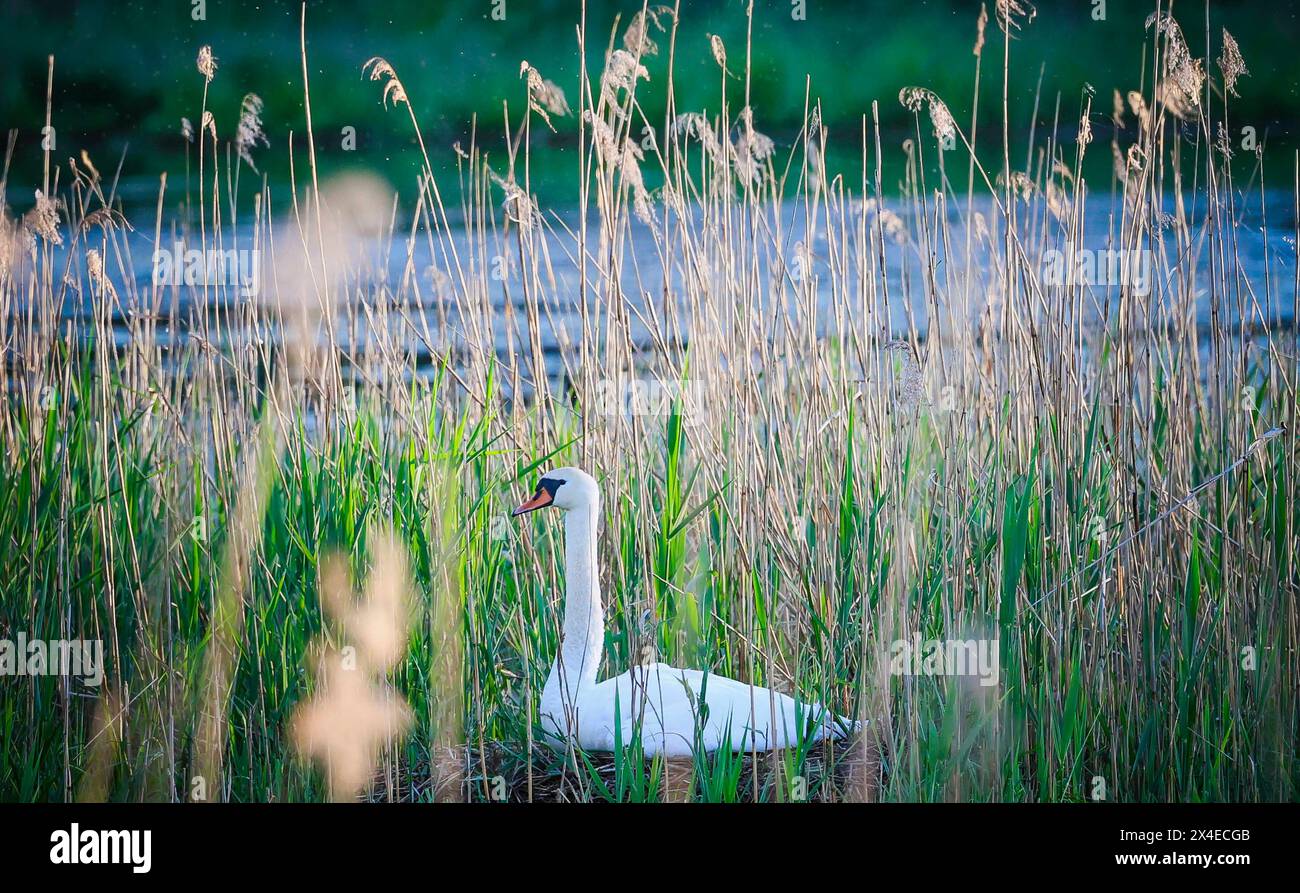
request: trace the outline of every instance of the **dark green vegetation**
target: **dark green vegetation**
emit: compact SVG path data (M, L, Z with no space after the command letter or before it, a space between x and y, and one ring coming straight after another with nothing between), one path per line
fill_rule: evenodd
M48 54L57 54L54 122L64 146L86 148L107 173L125 152L124 175L150 198L160 169L180 177L185 163L179 119L195 116L203 85L190 76L197 47L212 44L223 74L211 87L210 105L222 137L232 134L242 96L252 91L264 98L266 130L275 149L262 166L280 188L287 182L289 130L303 136L298 3L233 0L206 3L206 21L192 21L190 2L50 2L7 0L0 49L9 76L0 81L0 127L20 130L15 175L27 183L39 172ZM379 169L398 187L413 182L423 164L414 139L387 126L375 92L361 75L361 63L377 53L401 71L440 176L454 171L453 142L468 146L473 127L502 163L503 102L517 119L522 99L518 65L525 58L575 98L579 69L576 0L506 0L504 21L493 19L493 0L388 0L374 4L309 2L310 75L319 152L336 165ZM885 145L896 146L911 134L910 118L892 99L908 84L924 84L943 97L960 121L970 121L976 2L808 2L803 21L787 0L755 4L750 100L758 119L783 148L798 140L807 92L821 101L825 123L838 138L827 164L831 172L857 174L863 118L878 100ZM1105 21L1094 21L1088 1L1043 7L1017 42L1018 63L1009 73L1012 135L1024 145L1031 127L1051 129L1060 98L1062 126L1072 134L1078 94L1086 82L1099 91L1094 126L1107 139L1110 91L1150 90L1150 59L1142 55L1142 21L1153 7L1128 0L1108 0ZM1253 125L1282 158L1300 146L1295 115L1300 73L1290 57L1300 38L1300 22L1293 7L1262 10L1247 2L1214 2L1214 28L1228 26L1249 60L1254 80L1235 106L1234 122ZM682 4L683 31L677 43L674 86L678 111L716 109L720 82L707 35L717 33L731 50L731 69L743 73L746 24L741 1L701 0ZM533 189L552 205L576 204L577 133L570 119L553 135L534 132ZM599 0L588 5L587 65L599 71L616 14L625 26L637 6ZM1194 55L1207 57L1201 5L1189 4L1180 13ZM1000 108L1000 73L982 80L980 103L990 112ZM884 159L884 188L893 193L904 176L900 153ZM642 105L649 121L662 122L667 94L661 90ZM668 63L665 51L645 62L653 81L663 87ZM746 82L728 78L729 103L743 106ZM349 125L358 131L355 154L341 151L341 130ZM1109 169L1104 153L1094 153L1088 172L1100 181ZM989 127L979 138L982 149L1000 151L998 129ZM1277 168L1265 172L1277 184L1289 189L1289 174Z

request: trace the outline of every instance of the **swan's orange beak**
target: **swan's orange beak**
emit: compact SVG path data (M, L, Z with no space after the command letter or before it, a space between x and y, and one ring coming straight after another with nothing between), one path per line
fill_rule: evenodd
M547 506L551 504L554 498L552 494L544 487L539 487L533 496L525 501L512 512L512 516L517 516L528 513Z

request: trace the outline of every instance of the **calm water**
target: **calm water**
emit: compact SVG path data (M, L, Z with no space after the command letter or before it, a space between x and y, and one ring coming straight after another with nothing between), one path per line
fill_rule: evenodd
M842 276L834 274L824 226L813 227L810 239L804 206L788 203L783 209L781 251L773 249L769 235L759 236L757 309L767 317L782 313L815 317L801 322L832 338L839 324L833 311L838 302L851 308L844 316L853 324L898 334L909 330L909 316L922 338L932 329L933 304L923 261L923 229L907 204L892 202L886 205L903 219L908 235L900 241L886 239L885 266L889 316L863 321L858 311L870 286L854 269ZM449 247L420 235L409 248L406 239L366 242L348 284L351 295L361 286L372 304L384 285L391 296L409 275L417 279L421 301L406 308L407 329L400 333L419 361L450 346L459 350L485 349L488 337L499 356L530 343L513 235L506 250L487 259L493 314L490 333L472 334L460 317ZM1279 192L1267 195L1267 239L1257 198L1240 211L1234 246L1241 263L1239 288L1245 313L1238 312L1236 298L1222 311L1232 320L1267 328L1291 324L1296 272L1295 219L1291 194ZM549 373L558 374L564 347L579 337L581 329L576 237L578 217L561 214L548 237L550 260L538 333ZM651 300L662 314L666 276L677 294L685 294L685 259L672 257L667 272L647 228L634 221L622 264L622 298L629 303L633 343L644 347L651 342L645 321ZM966 308L962 284L965 272L965 201L949 209L952 249L935 248L940 329L972 319L984 306L988 293L983 283L996 283L996 272L987 270L992 254L985 244L972 251L975 287ZM127 251L109 251L106 265L124 305L129 305L122 268L134 279L142 302L149 303L154 272L153 208L127 214L137 229L123 236ZM1183 291L1157 279L1158 261L1143 272L1143 257L1124 268L1108 267L1100 255L1090 281L1094 315L1119 295L1114 276L1131 276L1157 319ZM1195 283L1197 323L1207 326L1210 315L1210 250L1203 224L1191 230L1191 249L1179 258L1175 231L1163 229L1169 265ZM158 340L163 345L186 342L200 321L192 310L188 286L160 288ZM1112 246L1117 223L1108 199L1091 199L1082 241L1083 248L1100 252ZM340 307L335 341L360 348L371 335L365 306ZM797 298L788 282L783 304L775 303L773 281L784 265L786 276L812 278L817 298L815 307ZM741 299L738 289L721 275L709 270L708 291L726 312ZM69 316L86 312L89 293L69 289L64 311ZM1021 239L1027 248L1037 244L1043 219L1022 220ZM451 241L464 265L473 254L466 232L456 228ZM997 216L987 200L976 203L974 211L990 222ZM1057 274L1076 268L1080 258L1057 257ZM1049 244L1060 244L1060 225L1048 217ZM118 315L118 342L129 339L124 313ZM1193 221L1204 209L1188 198L1187 214ZM589 253L595 250L597 223L589 221ZM847 297L832 293L836 280L847 281ZM268 275L272 266L265 252L255 263ZM236 232L241 245L252 245L251 230ZM601 285L589 279L589 300L595 301ZM240 257L246 275L254 262L248 251ZM174 255L176 239L168 234L162 246ZM68 261L66 247L58 253L59 270ZM275 238L284 241L293 231L281 227ZM690 223L697 234L704 226L698 218ZM242 338L237 330L227 330L230 341ZM994 231L991 244L1001 245L1001 236ZM266 300L274 289L264 288L260 299ZM410 231L399 222L397 232Z

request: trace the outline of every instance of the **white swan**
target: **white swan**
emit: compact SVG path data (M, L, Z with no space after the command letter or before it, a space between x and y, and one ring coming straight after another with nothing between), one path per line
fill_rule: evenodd
M612 751L633 741L639 724L645 755L690 756L698 738L704 750L763 751L854 733L859 725L835 716L817 704L797 702L788 695L697 670L679 669L660 663L635 667L622 675L597 683L596 677L602 656L604 629L596 556L600 493L594 477L572 466L544 474L532 496L513 512L516 516L552 505L565 511L566 591L561 645L544 687L540 707L542 728L556 739L553 744L573 743L588 751ZM702 723L697 704L707 704Z

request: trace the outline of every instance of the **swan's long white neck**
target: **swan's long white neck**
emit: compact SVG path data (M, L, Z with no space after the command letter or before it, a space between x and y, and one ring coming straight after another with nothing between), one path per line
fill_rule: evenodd
M561 704L569 713L578 694L594 686L603 651L603 613L596 560L597 527L599 514L599 499L595 497L589 505L567 511L565 517L566 591L561 646L550 672L543 694L543 709L550 705Z

